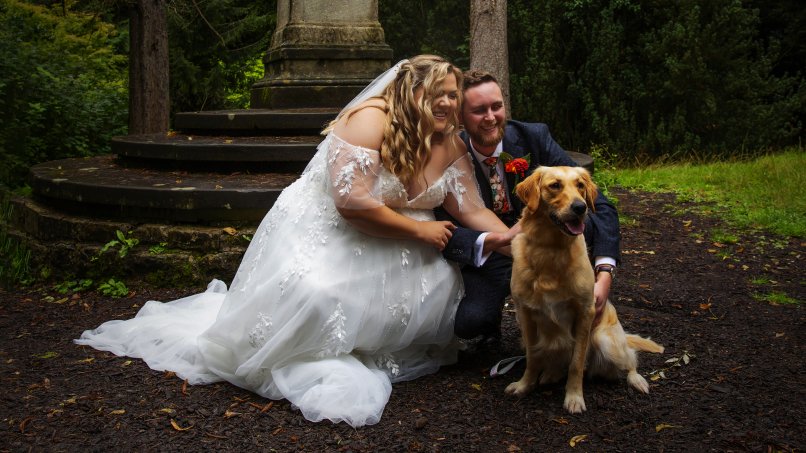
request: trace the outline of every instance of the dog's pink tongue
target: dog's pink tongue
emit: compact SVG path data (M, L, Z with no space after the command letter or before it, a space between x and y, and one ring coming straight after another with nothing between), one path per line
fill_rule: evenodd
M577 235L581 234L584 232L585 226L584 222L575 223L567 222L565 224L567 228L572 234Z

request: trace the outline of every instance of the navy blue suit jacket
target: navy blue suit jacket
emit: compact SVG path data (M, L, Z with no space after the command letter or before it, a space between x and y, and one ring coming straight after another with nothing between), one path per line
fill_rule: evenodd
M565 151L552 139L547 125L540 123L527 123L511 120L506 124L502 150L516 158L530 155L530 166L526 176L539 166L578 166ZM591 256L608 256L620 262L620 236L618 214L613 204L600 193L595 201L595 212L589 215L586 222L585 237ZM459 226L443 251L444 257L464 264L473 264L473 246L481 232L462 227L441 208L437 212L437 218L451 220ZM461 135L473 159L477 179L483 200L488 208L492 208L492 192L484 170L471 151L468 136L463 131ZM519 216L523 206L519 198L510 192L509 196L513 211L513 215L501 219L511 227ZM510 191L514 188L516 183L514 174L506 173L507 184Z

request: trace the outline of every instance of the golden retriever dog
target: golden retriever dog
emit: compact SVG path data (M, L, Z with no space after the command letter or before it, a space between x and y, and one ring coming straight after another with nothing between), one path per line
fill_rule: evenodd
M525 204L521 219L522 232L512 242L513 265L511 289L526 355L526 369L521 379L508 385L505 393L521 397L530 392L538 381L542 384L557 382L567 375L564 408L571 413L579 413L586 410L583 394L583 374L615 378L626 370L628 383L645 394L649 391L648 383L637 371L636 351L663 352L664 348L650 340L625 333L618 319L614 306L608 301L597 326L591 331L595 313L594 289L595 275L587 254L583 233L585 218L589 209L593 211L597 190L588 172L582 167L541 167L515 187L516 194Z

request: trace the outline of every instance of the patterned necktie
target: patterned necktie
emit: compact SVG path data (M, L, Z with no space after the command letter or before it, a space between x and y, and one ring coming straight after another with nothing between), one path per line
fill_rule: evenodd
M503 184L497 168L498 157L490 157L484 160L484 163L490 167L489 176L489 180L492 191L493 201L493 211L497 214L504 214L509 212L510 208Z

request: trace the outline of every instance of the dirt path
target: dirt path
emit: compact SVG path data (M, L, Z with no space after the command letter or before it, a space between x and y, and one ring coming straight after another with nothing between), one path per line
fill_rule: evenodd
M624 262L618 271L613 297L626 330L648 336L667 347L663 355L642 354L639 371L650 379L651 393L644 396L628 388L625 382L586 381L587 413L572 416L562 411L563 386L542 387L521 401L503 395L506 385L521 374L522 366L497 379L487 378L489 367L501 358L519 354L519 336L511 311L505 317L503 342L497 347L463 355L459 363L428 377L395 386L380 424L355 430L343 424L309 423L285 401L269 401L228 384L191 387L169 374L151 371L139 360L118 357L72 344L70 340L105 320L131 317L146 300L175 300L182 292L141 287L128 298L111 300L90 292L67 298L46 287L0 292L0 376L4 391L0 399L0 451L131 451L252 449L262 451L758 451L803 451L806 446L806 399L803 373L804 315L801 306L773 306L752 296L777 291L802 301L806 300L803 269L804 241L747 234L733 244L714 243L709 233L716 228L731 232L722 222L680 212L685 208L670 195L618 192L620 213L628 220L623 229Z

